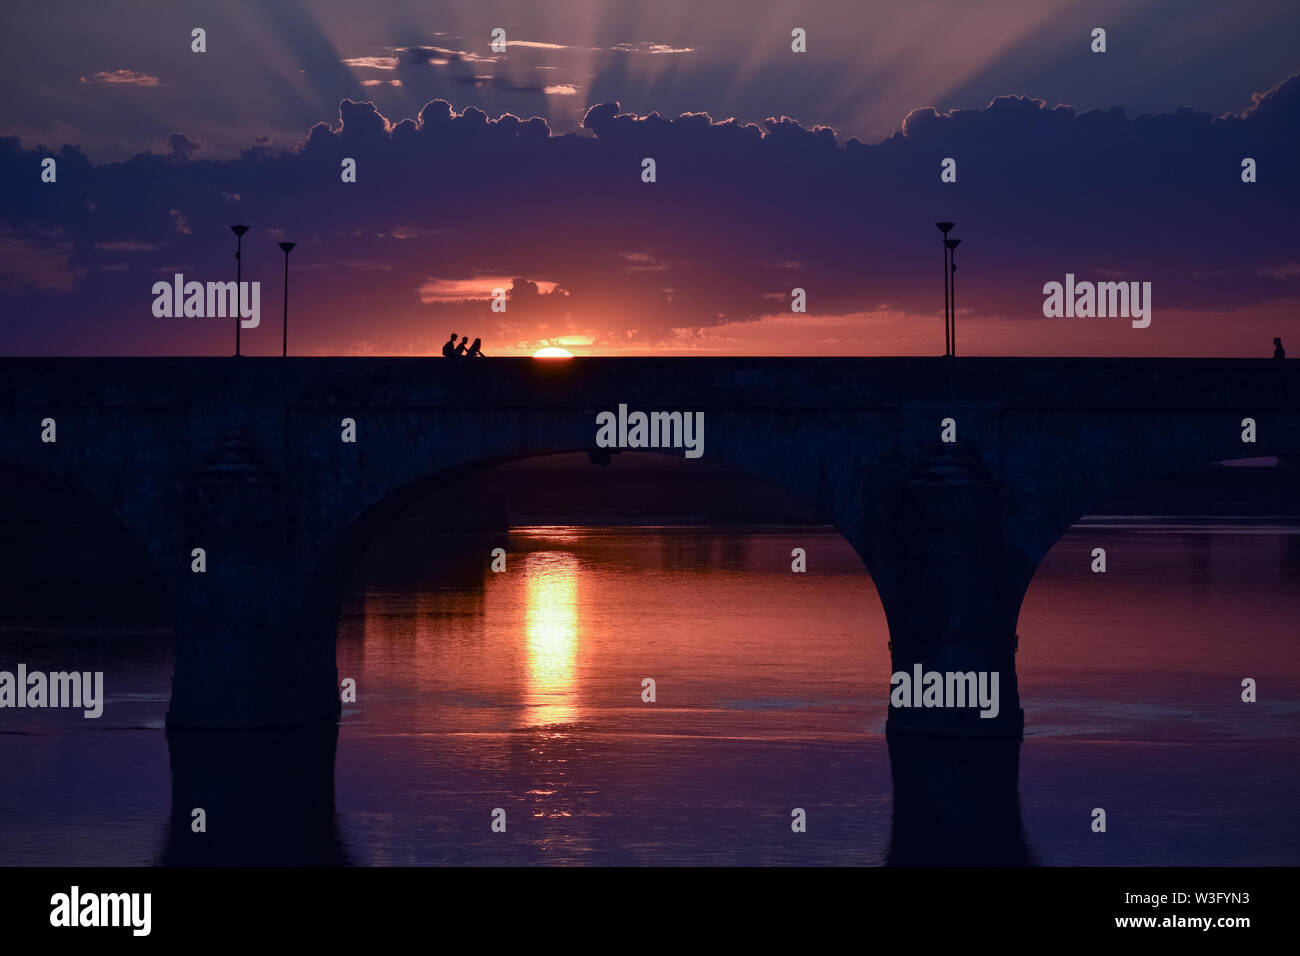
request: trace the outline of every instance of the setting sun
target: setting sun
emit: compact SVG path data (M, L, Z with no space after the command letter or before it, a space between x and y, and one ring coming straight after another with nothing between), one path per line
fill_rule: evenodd
M564 358L572 358L573 354L564 348L556 347L547 347L541 349L534 353L532 357L537 358L551 359Z

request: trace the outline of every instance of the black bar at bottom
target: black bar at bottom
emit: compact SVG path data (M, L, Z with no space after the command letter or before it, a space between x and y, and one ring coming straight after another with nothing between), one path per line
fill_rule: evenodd
M1062 868L667 869L219 868L14 868L0 870L0 931L7 944L21 940L93 942L118 938L126 945L238 942L359 943L405 938L440 944L499 944L509 939L566 946L584 938L631 945L638 939L676 948L699 936L759 937L769 947L780 937L815 946L839 936L864 942L961 940L991 944L1091 938L1185 941L1197 937L1225 944L1283 934L1294 921L1295 868ZM74 885L82 914L110 921L116 908L121 926L53 926L51 917L69 922ZM136 910L119 895L101 907L102 894L149 894L148 936L135 934L143 920L143 895Z

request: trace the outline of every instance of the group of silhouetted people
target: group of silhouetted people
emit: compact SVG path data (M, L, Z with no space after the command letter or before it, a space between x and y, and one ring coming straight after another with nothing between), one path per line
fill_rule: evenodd
M457 345L457 333L453 332L442 348L442 356L449 358L466 358L485 357L481 347L481 339L477 338L467 347L468 337L463 335Z
M453 332L442 348L442 355L447 358L468 358L485 357L481 347L481 339L477 338L467 346L468 336L462 336L457 344L457 333ZM1273 341L1274 347L1273 359L1285 359L1285 351L1280 337L1274 337Z

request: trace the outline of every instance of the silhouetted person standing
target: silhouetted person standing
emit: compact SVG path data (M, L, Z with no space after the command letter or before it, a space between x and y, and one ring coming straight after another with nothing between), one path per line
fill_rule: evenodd
M467 348L468 336L463 336L460 342L456 347L454 351L454 357L464 357Z
M442 348L442 353L443 357L451 358L455 356L455 347L457 336L457 334L453 332L448 340Z
M485 357L485 356L481 349L481 338L476 338L465 355L469 358L480 357Z
M1275 359L1285 359L1285 352L1280 337L1275 337L1273 341L1275 346L1273 357Z

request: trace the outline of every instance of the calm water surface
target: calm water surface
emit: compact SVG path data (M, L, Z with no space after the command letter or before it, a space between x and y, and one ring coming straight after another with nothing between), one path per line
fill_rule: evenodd
M873 586L850 547L834 532L809 528L737 534L697 529L520 528L501 538L384 536L372 548L346 604L337 644L339 675L357 680L359 702L345 705L335 764L334 814L341 855L358 864L519 863L742 863L879 864L920 840L980 839L1005 859L1047 864L1300 864L1300 744L1300 658L1296 645L1300 605L1300 528L1148 521L1079 525L1054 549L1034 580L1021 613L1018 664L1027 738L998 760L956 751L936 758L950 768L997 767L983 807L969 807L924 774L909 813L895 814L890 753L882 733L889 672L886 624ZM0 722L0 864L144 864L164 857L171 801L168 749L162 730L172 668L168 634L127 628L96 633L0 629L0 667L104 669L107 688L106 716L94 722L66 713L5 710ZM902 752L893 769L937 766L935 754ZM510 552L506 574L488 573L488 552L500 543ZM1241 703L1239 682L1247 675L1259 681L1259 703ZM1090 574L1091 549L1107 548L1108 573ZM789 571L793 547L807 549L808 574ZM1093 807L1107 808L1108 833L1089 831ZM790 832L794 807L807 810L807 833ZM506 810L507 833L489 830L494 808ZM656 702L641 701L644 678L656 681Z

